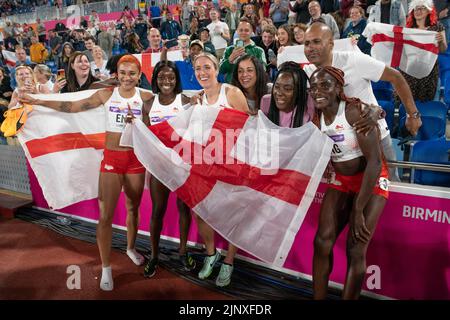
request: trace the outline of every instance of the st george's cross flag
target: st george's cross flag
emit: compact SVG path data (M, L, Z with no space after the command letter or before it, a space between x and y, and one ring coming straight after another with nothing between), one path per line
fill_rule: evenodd
M98 185L100 165L104 148L105 130L105 110L101 107L78 113L68 113L60 112L44 107L35 105L32 112L28 114L28 118L21 132L17 135L32 169L37 177L45 198L51 209L59 209L84 200L98 198ZM33 95L39 99L65 101L74 101L90 97L97 90L88 90L74 93L39 95Z
M372 44L371 56L380 61L394 68L398 68L404 72L412 76L420 79L428 76L431 72L436 62L439 52L436 37L437 32L412 28L407 28L386 24L373 22L368 24L363 33L369 43Z
M142 67L142 73L144 73L150 84L151 82L154 68L159 61L161 57L161 53L151 53L133 54L140 62ZM174 61L183 61L183 56L181 50L167 51L167 60Z
M127 125L121 139L121 146L132 146L137 157L150 173L160 180L224 238L238 247L266 262L282 266L313 199L323 173L329 161L333 142L310 122L299 128L282 128L275 125L260 111L257 118L235 110L214 108L197 105L181 112L177 116L157 125L148 127L139 120Z

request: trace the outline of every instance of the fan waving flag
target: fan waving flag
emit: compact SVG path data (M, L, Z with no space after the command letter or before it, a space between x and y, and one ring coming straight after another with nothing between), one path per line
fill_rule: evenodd
M363 33L369 43L372 44L371 55L376 59L394 68L398 68L404 72L412 76L420 79L429 75L435 65L439 52L436 37L437 32L412 28L407 28L386 24L373 22L368 24Z
M224 238L238 247L266 262L282 266L309 207L330 157L333 142L310 122L299 128L281 128L275 125L260 111L258 117L251 117L237 110L195 106L181 112L178 116L148 128L139 119L127 126L121 140L121 145L132 146L137 157L148 170L171 190L176 192L179 197Z

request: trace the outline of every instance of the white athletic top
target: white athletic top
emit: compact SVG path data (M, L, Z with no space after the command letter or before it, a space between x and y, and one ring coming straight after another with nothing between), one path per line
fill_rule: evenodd
M345 115L345 109L346 103L341 100L337 114L334 120L330 125L326 125L324 119L324 114L321 115L320 122L321 131L328 135L334 142L331 158L332 162L341 162L351 160L363 156L362 152L357 141L356 132L348 122Z
M182 95L178 93L175 99L171 104L167 105L162 105L159 101L159 94L155 95L153 103L151 109L149 113L150 123L152 125L160 123L165 121L171 118L176 116L182 109L183 111L182 104Z
M203 95L202 100L202 105L209 106L207 107L226 108L231 108L231 107L228 102L226 95L226 90L227 84L221 84L221 87L217 101L213 104L210 104L207 99L206 93Z
M128 99L122 97L119 93L119 88L115 87L113 93L109 100L105 103L106 113L106 131L111 132L117 132L121 133L125 127L126 123L125 121L128 110L128 104L129 104L133 114L137 118L142 120L142 115L143 101L141 97L140 92L136 87L134 96Z

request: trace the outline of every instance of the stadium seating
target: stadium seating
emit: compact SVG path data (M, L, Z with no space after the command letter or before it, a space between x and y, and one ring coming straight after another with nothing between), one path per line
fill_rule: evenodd
M447 111L447 107L444 103L437 101L420 102L416 101L416 105L419 111L422 115L422 126L419 131L418 135L413 139L418 140L442 139L445 135L446 125ZM400 122L400 128L404 126L406 118L405 109L401 103L399 112Z
M391 135L393 134L394 114L394 105L392 101L378 100L378 103L383 109L386 113L385 119L388 125L389 130L391 131Z
M434 140L430 141L419 141L413 144L413 145L410 157L410 161L415 162L433 163L438 164L450 165L450 141L440 140ZM450 173L440 172L435 172L427 170L419 170L415 169L412 174L414 183L437 186L450 187Z

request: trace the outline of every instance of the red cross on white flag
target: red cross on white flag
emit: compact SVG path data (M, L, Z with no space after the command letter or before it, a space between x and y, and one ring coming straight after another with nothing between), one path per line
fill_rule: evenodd
M420 79L429 75L433 68L436 62L438 54L438 47L436 37L437 32L410 28L405 28L387 24L373 22L368 24L363 34L372 45L371 54L374 58L381 61L394 68L398 68L408 74Z
M266 262L282 266L314 196L330 156L332 145L332 141L318 130L312 123L308 123L299 128L281 128L275 125L260 112L258 117L252 117L235 110L196 106L182 112L176 117L148 128L139 120L128 126L122 136L121 145L133 145L135 154L144 166L157 178L173 191L201 217L228 241Z

